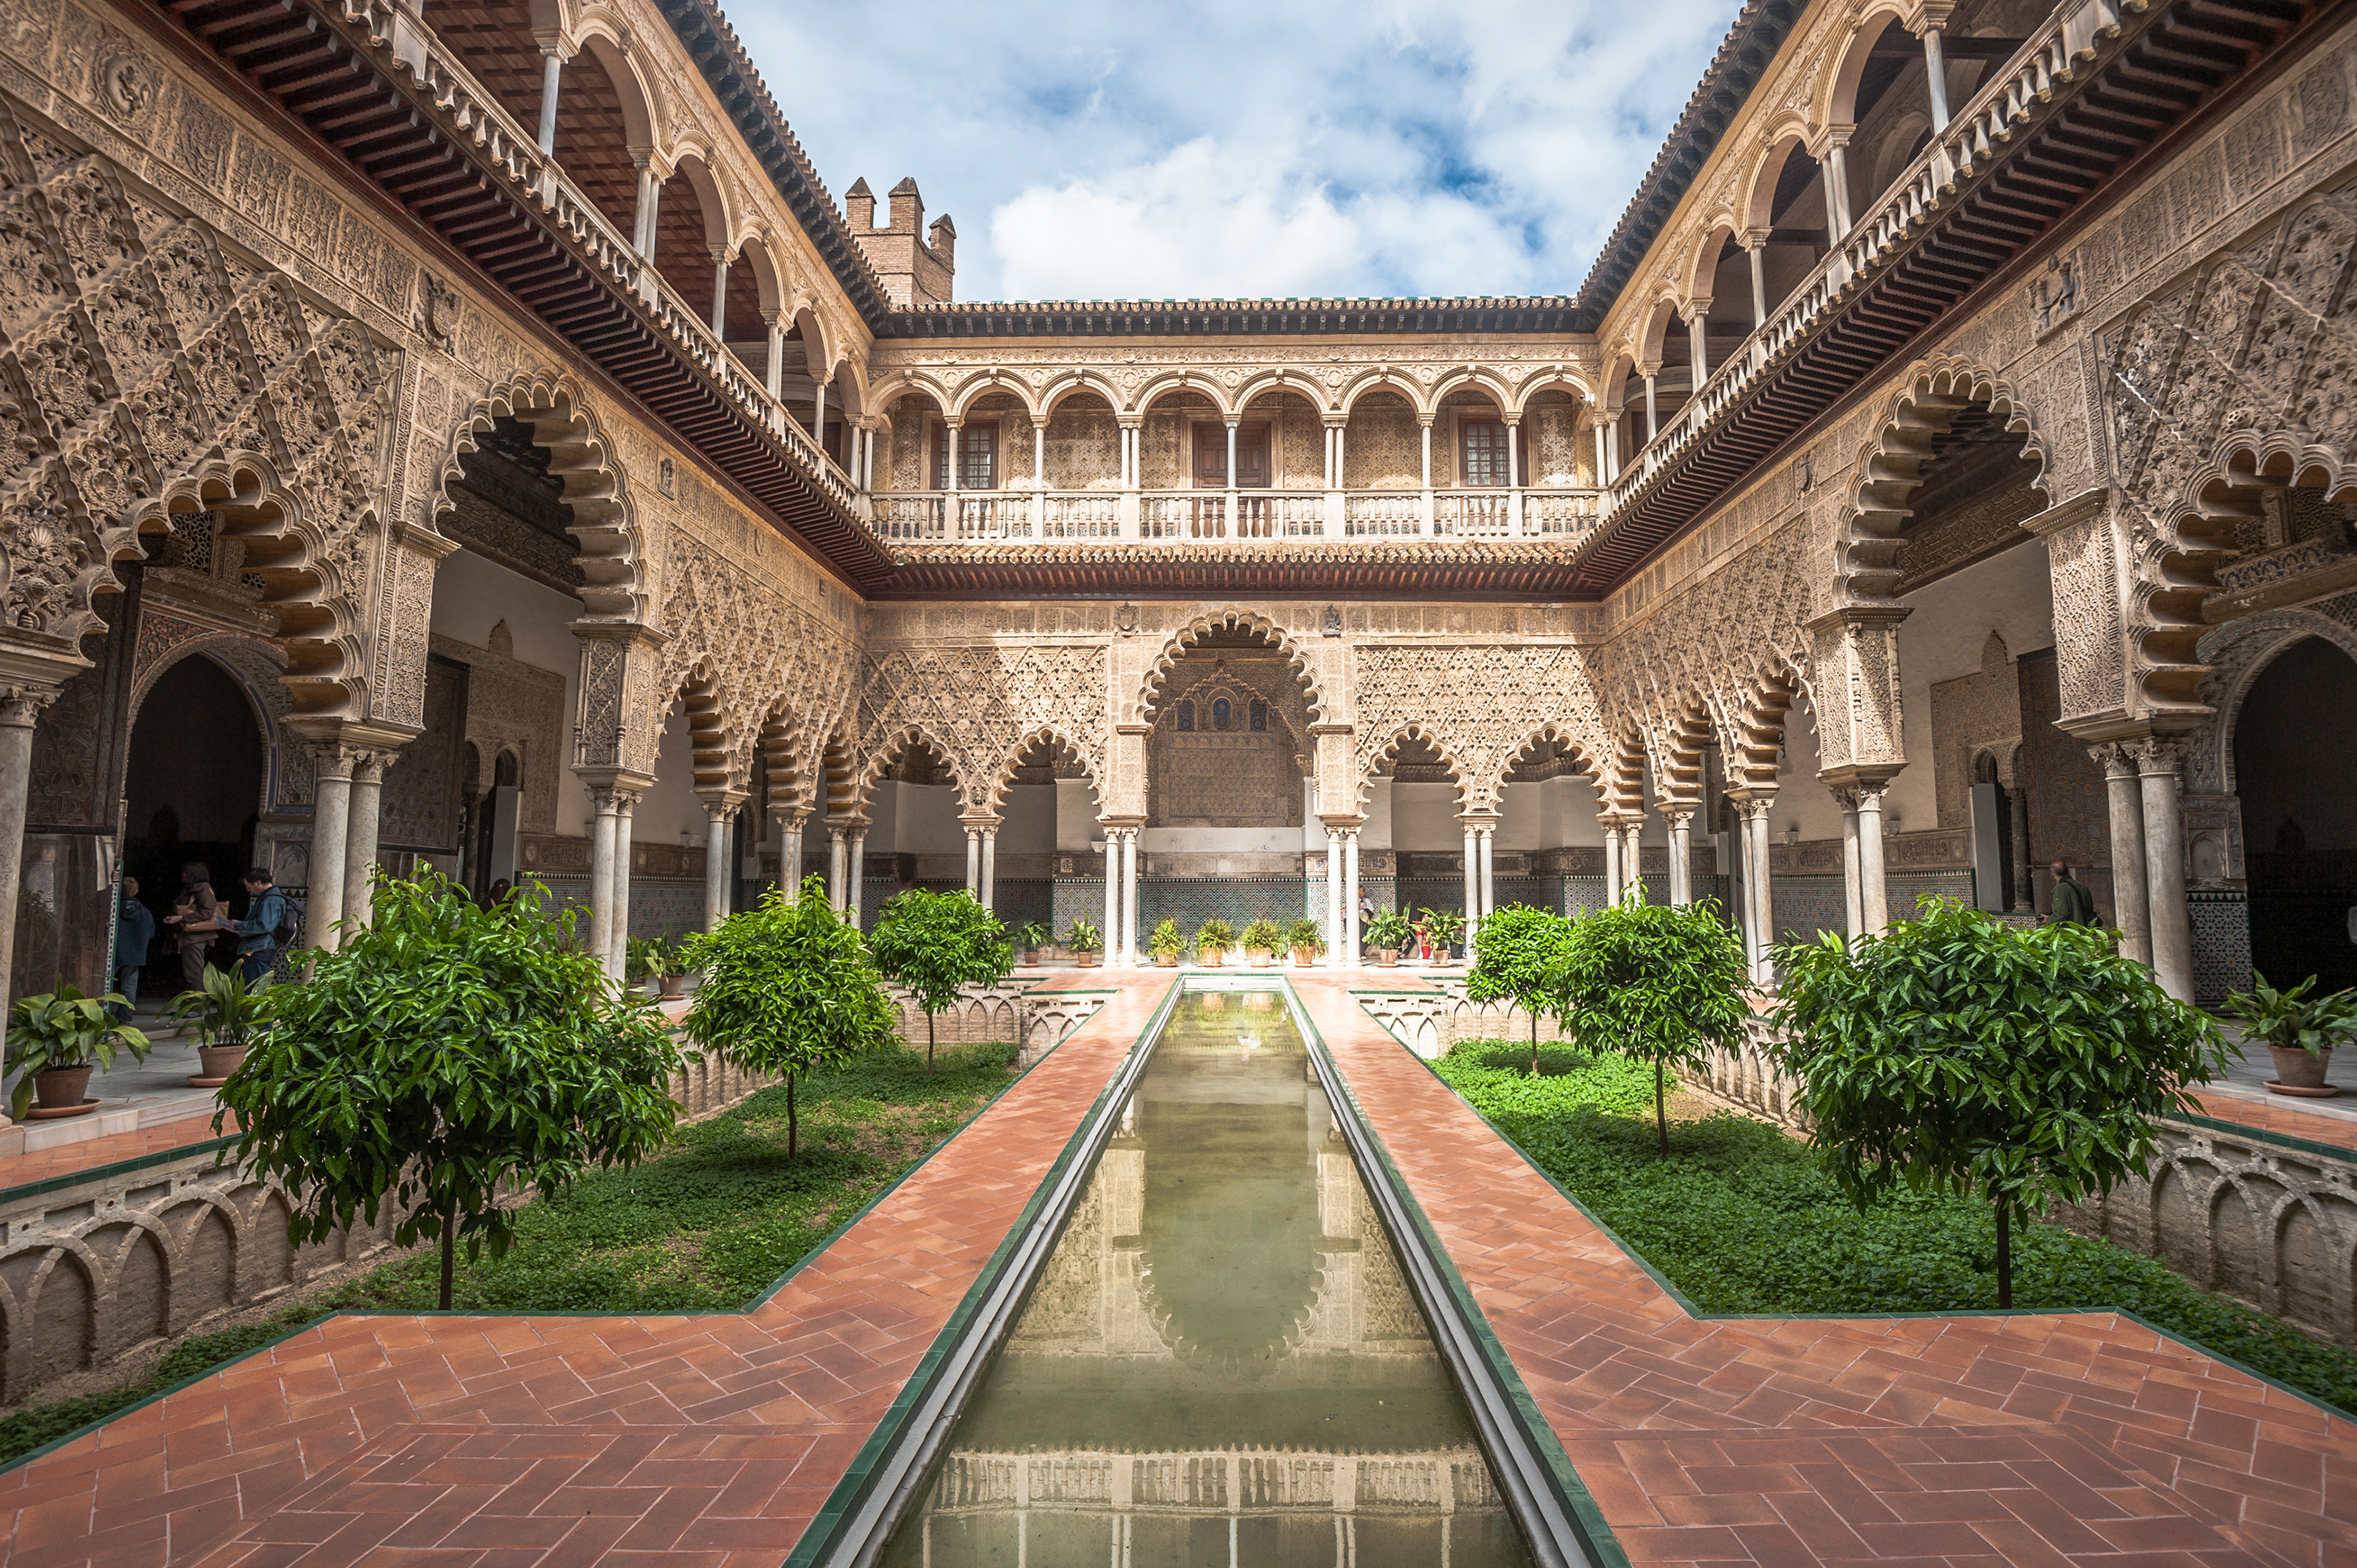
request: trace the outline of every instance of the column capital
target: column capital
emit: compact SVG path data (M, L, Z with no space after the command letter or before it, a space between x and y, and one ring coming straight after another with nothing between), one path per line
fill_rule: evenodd
M1706 317L1715 299L1712 295L1695 295L1678 308L1678 315L1690 325Z
M1755 252L1763 249L1770 240L1770 232L1767 227L1748 227L1738 231L1737 237L1740 247L1747 251Z
M1689 826L1699 808L1694 802L1659 802L1656 809L1667 827L1674 832L1684 830Z
M749 792L732 789L724 789L716 790L697 790L696 795L708 817L716 820L724 818L740 809L750 798Z
M2120 743L2120 749L2134 764L2139 777L2176 777L2180 773L2189 746L2188 737L2179 734L2152 733Z
M1821 128L1803 144L1812 156L1822 163L1827 153L1846 147L1857 127L1853 124L1832 124Z

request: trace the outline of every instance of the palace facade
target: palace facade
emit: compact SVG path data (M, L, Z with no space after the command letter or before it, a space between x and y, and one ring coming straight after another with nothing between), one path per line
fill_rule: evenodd
M1348 962L1360 907L1592 906L1635 879L1658 898L1721 898L1749 940L1877 928L1929 892L2034 915L2061 859L2172 991L2210 999L2265 972L2357 982L2357 545L2345 497L2357 417L2357 9L2301 0L1756 0L1745 7L1586 281L1555 297L963 302L954 297L955 231L909 182L833 196L709 0L0 0L0 899L16 991L103 979L119 876L161 908L184 861L267 865L307 899L314 931L368 911L368 868L436 865L482 891L531 877L588 911L592 945L701 927L779 879L813 874L866 915L905 886L970 886L1009 922L1094 919L1123 964L1160 918L1317 918Z

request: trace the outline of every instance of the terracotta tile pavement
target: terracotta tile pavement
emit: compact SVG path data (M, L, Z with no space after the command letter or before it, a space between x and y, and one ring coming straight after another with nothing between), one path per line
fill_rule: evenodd
M1169 983L1167 975L1130 986L768 1303L744 1315L582 1317L339 1316L0 1477L0 1554L12 1568L177 1563L215 1568L413 1563L474 1568L627 1562L659 1553L667 1564L776 1564L783 1560L1006 1233ZM1104 984L1103 976L1072 975L1071 988Z
M2357 1123L2345 1117L2320 1114L2288 1099L2261 1099L2237 1094L2209 1092L2201 1097L2202 1114L2215 1120L2231 1122L2265 1131L2343 1149L2357 1150Z
M2163 1568L2357 1565L2357 1425L2110 1314L1846 1320L1696 1320L1361 1010L1342 978L1292 976L1358 1098L1625 1550L1641 1565L2021 1564L2032 1568Z
M0 1157L0 1190L209 1141L221 1135L212 1131L210 1115L188 1118L155 1126ZM233 1116L224 1126L232 1131L240 1124Z

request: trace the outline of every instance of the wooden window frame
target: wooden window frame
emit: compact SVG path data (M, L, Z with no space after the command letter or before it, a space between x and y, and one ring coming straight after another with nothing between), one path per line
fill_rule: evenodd
M965 438L979 428L990 431L989 485L959 484L960 491L993 492L1003 489L1005 474L998 418L982 418L961 422L960 462L963 467L973 455ZM929 488L939 492L948 490L948 429L946 422L936 418L931 423L931 453L929 476L937 482Z
M1259 484L1247 483L1206 487L1198 482L1202 434L1206 429L1216 432L1217 450L1221 453L1222 472L1225 468L1226 427L1224 420L1190 420L1189 424L1189 480L1190 489L1273 489L1277 467L1276 423L1274 419L1238 421L1237 429L1239 451L1244 448L1248 433L1259 433L1265 440L1267 456L1265 477Z
M1513 447L1505 435L1508 427L1501 414L1476 414L1461 413L1457 416L1458 489L1509 489L1512 488ZM1487 480L1477 483L1468 478L1471 469L1469 431L1476 425L1494 426L1500 433L1499 457L1508 471L1504 480Z

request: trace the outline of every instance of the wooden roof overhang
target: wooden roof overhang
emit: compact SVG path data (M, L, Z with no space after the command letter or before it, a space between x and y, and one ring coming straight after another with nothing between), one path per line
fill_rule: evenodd
M1952 317L1967 313L2103 205L2098 197L2143 175L2225 108L2257 90L2291 41L2334 7L2304 0L2172 0L2126 15L2119 42L2027 104L2027 121L1993 144L1969 174L1910 220L1899 242L1846 284L1814 327L1778 349L1766 371L1664 464L1619 493L1607 521L1581 547L1571 594L1591 598L1617 588L1727 496L1774 462L1812 428L1873 387L1877 375L1937 338Z
M793 432L772 431L760 415L760 389L665 289L608 220L577 194L510 117L389 5L303 0L148 0L187 55L228 75L296 142L320 147L328 166L343 165L361 187L420 226L429 244L490 294L502 295L679 437L759 512L864 592L881 586L892 571L889 557L864 524L862 499Z
M1571 547L1553 541L1303 542L1298 542L1164 543L950 544L894 549L895 577L880 596L891 598L977 598L1160 596L1229 596L1238 595L1330 595L1360 598L1526 601L1564 599L1570 580Z

